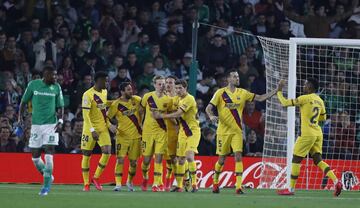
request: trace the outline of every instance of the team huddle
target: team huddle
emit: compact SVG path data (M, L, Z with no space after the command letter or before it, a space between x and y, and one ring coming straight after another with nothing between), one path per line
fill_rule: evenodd
M120 83L120 98L111 101L107 101L107 91L108 77L106 72L97 72L94 77L95 85L84 93L82 99L82 111L84 122L81 140L81 148L83 153L81 165L84 185L83 191L90 191L90 183L94 185L97 190L102 190L99 179L108 162L111 155L111 133L115 135L116 143L115 149L117 158L114 172L116 185L113 190L119 192L122 188L122 181L124 161L126 155L129 160L129 166L126 186L129 191L134 191L133 179L136 174L137 161L142 154L143 158L141 166L143 180L141 186L141 191L147 191L149 185L149 172L150 162L154 158L153 183L150 188L154 192L170 191L173 192L198 192L195 158L200 140L201 132L197 115L197 105L194 97L187 92L187 82L172 76L167 77L157 76L153 78L154 91L145 94L142 98L133 94L133 89L131 83ZM206 113L211 121L218 124L216 143L216 151L219 157L214 167L212 193L220 193L219 178L227 156L233 153L235 160L234 172L236 176L235 194L244 194L242 187L242 178L243 168L242 157L243 147L242 112L247 101L264 101L277 93L280 103L284 106L299 106L301 113L301 136L297 139L294 149L290 186L287 190L280 190L277 194L293 196L297 179L299 175L301 160L309 154L313 157L314 162L335 184L335 197L340 194L342 186L330 168L321 158L322 140L322 132L318 122L327 118L323 100L315 93L318 87L317 79L308 79L304 87L305 94L296 99L285 99L281 92L285 81L280 81L277 89L263 95L257 95L239 87L239 76L237 71L228 71L227 76L228 86L217 90L206 109ZM43 79L30 82L20 105L19 121L21 122L25 104L31 101L33 106L30 145L34 165L44 177L44 185L39 194L44 196L49 193L52 181L52 174L53 164L52 157L54 146L58 144L57 127L64 121L56 118L56 108L63 108L64 104L60 86L55 82L56 72L53 68L45 68ZM90 178L89 174L91 153L97 143L101 148L102 154L94 175ZM163 183L162 160L166 160L166 177ZM41 158L41 148L45 149L45 164ZM171 178L173 174L176 181L176 186L172 187ZM43 97L47 98L46 103L40 101ZM45 114L48 119L38 119Z

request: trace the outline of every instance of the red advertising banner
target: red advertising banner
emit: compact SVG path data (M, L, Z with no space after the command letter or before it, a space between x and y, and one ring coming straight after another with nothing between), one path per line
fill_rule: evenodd
M257 188L277 188L285 184L281 181L285 177L286 169L275 163L271 162L262 163L262 158L248 157L243 158L244 165L243 180L243 184L248 187ZM27 153L0 153L0 183L38 183L42 182L42 176L38 173L31 160L31 154ZM56 154L54 157L54 174L55 179L54 183L61 184L82 184L81 159L81 154ZM344 178L343 182L348 184L352 189L359 190L358 174L360 173L360 167L351 167L350 161L342 160L328 160L329 164L334 167L344 167L341 169L337 168L336 173L339 178ZM197 174L199 179L198 183L201 188L211 187L212 183L213 170L217 157L197 156L196 161L198 170ZM311 164L307 169L307 173L309 179L306 184L305 177L306 172L303 167L298 182L298 188L321 189L321 185L323 178L323 173L315 166ZM233 157L228 157L224 169L220 176L220 187L231 187L235 186L234 163ZM114 183L114 176L115 156L112 156L109 163L100 179L100 183ZM260 183L261 176L266 173L273 176L264 178L272 178L274 184L281 184L278 186L267 186ZM90 175L93 175L100 157L100 155L93 155L91 158ZM140 161L138 163L137 173L134 179L134 184L139 185L142 180ZM128 163L127 159L124 166L123 183L125 183L127 174ZM151 165L150 174L150 184L152 179L153 165Z

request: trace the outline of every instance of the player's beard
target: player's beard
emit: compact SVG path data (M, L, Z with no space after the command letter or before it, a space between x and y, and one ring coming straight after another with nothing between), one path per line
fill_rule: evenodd
M125 97L127 99L131 99L132 97L132 95L126 94Z

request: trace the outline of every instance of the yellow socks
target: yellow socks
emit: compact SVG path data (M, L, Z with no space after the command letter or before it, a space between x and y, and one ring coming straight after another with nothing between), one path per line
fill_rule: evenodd
M142 169L143 179L148 179L149 177L148 173L149 171L149 165L145 165L143 161L141 167Z
M300 169L301 165L300 163L292 163L291 172L290 187L291 191L294 191L295 189L296 182L300 173Z
M129 165L128 176L128 177L127 181L130 183L132 183L134 176L135 178L136 172L136 166L133 166Z
M327 163L323 161L320 162L316 165L323 171L325 175L329 177L335 184L338 180L336 176L333 171L332 171Z
M223 165L221 165L217 162L216 161L215 168L215 172L213 176L213 182L214 184L218 184L219 180L219 175L221 174L223 167Z
M180 188L184 187L183 186L183 182L185 170L185 165L183 164L184 165L177 164L176 168L175 179L176 177L177 186Z
M123 164L121 164L117 162L116 161L115 170L115 178L116 186L121 186L122 184L123 167Z
M187 160L185 160L184 167L185 173L184 171L184 176L185 180L191 179L190 178L189 169L189 165Z
M242 181L243 165L242 161L238 162L235 162L235 166L236 182L236 189L241 189Z
M154 181L153 185L161 185L162 183L162 163L154 163Z
M192 180L192 185L197 185L197 181L196 172L197 168L196 170L196 163L193 161L188 163L190 175Z
M167 169L166 175L166 179L170 179L172 175L173 169L172 161L171 160L167 160L166 163L166 171Z
M101 159L100 157L99 163L94 175L94 178L97 179L100 177L110 158L111 154L102 154Z
M81 166L82 168L82 173L84 185L89 185L90 181L89 180L89 174L90 160L90 156L87 156L83 155L82 158Z

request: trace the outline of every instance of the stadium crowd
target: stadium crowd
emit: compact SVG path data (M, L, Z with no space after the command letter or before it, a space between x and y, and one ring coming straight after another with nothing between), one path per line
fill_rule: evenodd
M360 15L357 10L358 0L334 0L320 1L302 0L298 1L256 0L98 0L2 0L0 8L0 136L0 152L28 152L27 142L30 134L30 113L21 139L14 134L20 100L28 83L32 80L40 78L44 66L51 65L58 70L58 81L62 88L65 101L65 121L60 132L60 140L57 153L80 153L80 139L82 132L81 98L83 93L92 86L95 71L107 71L110 78L109 99L116 99L119 95L119 84L123 82L131 82L139 96L154 89L151 82L154 75L173 76L184 79L188 79L191 60L192 23L199 11L199 20L202 24L199 29L198 49L199 69L197 73L197 92L196 97L202 134L199 150L199 155L215 155L215 126L208 121L205 108L216 89L226 86L225 71L236 68L240 76L240 86L258 94L264 94L266 90L265 68L261 47L255 35L284 39L292 37L341 38L360 38ZM345 81L343 86L337 86L333 83L322 87L332 93L325 100L330 117L324 125L324 156L330 158L355 159L360 142L360 112L358 91L360 70L360 60L344 67L341 62L329 63L329 73ZM243 116L243 122L245 126L245 156L262 156L266 104L251 102L246 105ZM342 106L347 103L353 103L353 106ZM352 109L349 113L343 109Z

